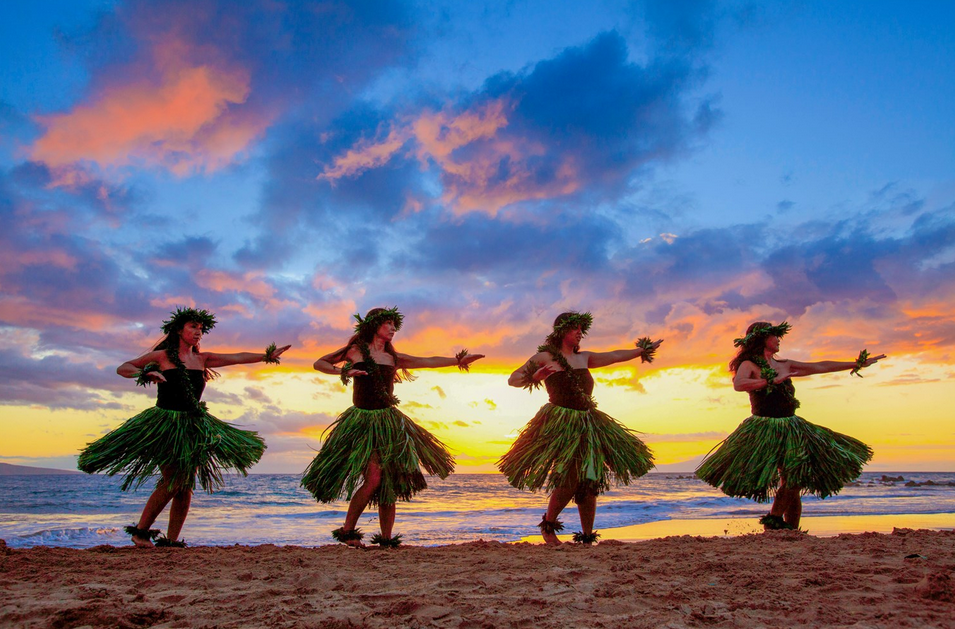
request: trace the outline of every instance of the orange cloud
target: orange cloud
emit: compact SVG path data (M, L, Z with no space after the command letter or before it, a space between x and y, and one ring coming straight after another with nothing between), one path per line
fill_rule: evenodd
M93 162L102 167L121 167L135 163L161 166L180 176L199 171L212 171L227 165L259 135L269 123L268 117L237 109L250 95L250 78L248 72L216 59L215 55L173 38L154 43L149 70L136 75L158 73L158 80L138 79L105 87L88 101L67 113L38 117L46 131L31 148L31 157L65 173L57 182L64 186L77 177L71 172L76 163Z
M410 137L407 129L393 129L385 139L377 142L369 141L360 141L354 148L350 149L343 155L335 159L332 166L319 175L316 179L329 181L334 184L337 179L353 177L367 170L385 165Z
M247 273L239 277L222 271L202 270L196 276L197 285L219 292L233 291L246 293L261 300L266 301L270 300L275 293L274 287L255 273Z
M62 326L91 331L100 331L108 327L126 323L121 319L106 312L79 311L75 308L59 308L47 303L41 303L19 296L8 295L0 297L0 320L6 325L21 326L25 328L41 329L46 326Z
M507 205L569 194L578 189L577 166L569 156L558 167L552 181L542 185L528 165L530 159L544 155L547 147L529 139L505 134L512 104L504 99L487 102L461 113L424 111L416 119L398 123L383 139L372 141L362 140L337 159L316 178L334 184L338 179L358 176L364 171L387 164L409 141L414 141L413 153L424 168L437 167L441 172L443 186L442 201L457 215L478 211L494 215ZM413 202L407 208L413 212L421 206Z

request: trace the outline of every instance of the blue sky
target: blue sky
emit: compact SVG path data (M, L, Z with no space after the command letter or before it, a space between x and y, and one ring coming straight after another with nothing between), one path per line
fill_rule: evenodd
M71 413L85 414L74 440L99 432L148 399L112 373L116 365L148 347L169 309L193 304L215 310L223 322L208 342L216 349L256 347L276 339L295 344L282 375L307 380L312 360L347 338L350 313L397 303L408 316L404 351L447 354L447 342L481 348L488 373L512 370L531 354L555 315L566 309L592 310L598 321L589 339L596 348L620 347L645 334L667 337L667 356L628 382L695 369L723 374L734 337L754 318L788 319L804 330L791 347L799 359L850 358L865 345L895 357L880 386L907 386L915 399L940 399L951 391L955 241L955 8L946 2L676 2L473 2L23 2L5 9L0 25L0 210L4 256L0 272L0 400L15 417L44 413L51 426ZM243 406L238 384L234 410L273 418L265 436L281 440L326 423L332 407L310 408L302 393ZM955 449L955 434L928 424L918 433L929 443ZM43 457L66 461L73 446L66 437ZM0 455L21 462L30 448L15 446ZM694 395L716 395L726 380L712 381Z

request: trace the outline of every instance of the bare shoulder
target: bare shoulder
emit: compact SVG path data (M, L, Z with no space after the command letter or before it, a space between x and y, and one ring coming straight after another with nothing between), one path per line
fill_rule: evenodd
M737 371L737 375L745 377L751 374L760 372L758 366L753 362L749 360L744 360L739 366Z
M527 361L529 362L544 363L553 361L553 356L548 352L537 352Z
M154 350L128 361L127 362L141 368L150 363L156 362L161 365L169 363L169 361L165 350Z

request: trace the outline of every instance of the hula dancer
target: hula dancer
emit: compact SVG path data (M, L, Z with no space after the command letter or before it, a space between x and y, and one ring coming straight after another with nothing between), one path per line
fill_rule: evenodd
M497 464L513 487L534 491L544 488L551 494L546 512L539 526L546 544L561 544L556 534L564 528L558 516L572 498L577 503L582 531L574 534L574 541L591 545L600 536L593 529L597 496L616 484L629 484L632 479L646 474L653 466L653 457L647 446L630 430L605 413L598 410L592 396L594 381L588 369L603 367L641 357L644 362L650 362L662 340L640 339L636 348L604 352L580 351L579 344L593 322L590 313L565 312L556 318L553 330L536 354L510 376L508 383L513 387L538 388L543 380L550 399L524 428L510 449Z
M368 504L378 505L380 532L370 540L384 548L400 545L400 535L392 536L397 500L409 501L413 495L427 487L421 466L430 474L445 478L453 471L454 463L444 444L397 408L399 402L393 393L394 383L409 378L408 369L458 366L463 372L484 355L462 351L453 357L417 357L396 352L391 340L402 325L403 316L395 307L390 309L376 308L369 311L363 319L356 313L355 333L342 348L320 358L313 364L316 371L341 377L344 384L354 377L353 404L329 428L324 444L304 474L302 484L320 502L329 503L345 497L350 500L344 525L331 533L335 539L350 546L361 547L363 534L357 527L358 520Z
M855 374L886 356L871 356L864 350L855 362L827 361L807 363L776 358L782 338L792 327L785 322L775 326L767 322L757 322L748 326L745 337L733 340L739 351L728 367L734 374L734 390L749 393L752 414L704 459L696 471L697 476L731 496L766 502L774 495L771 511L759 521L767 529L798 529L802 509L801 494L814 494L822 498L838 493L845 484L857 478L873 454L869 446L853 438L811 423L794 414L799 405L791 378L848 370Z
M279 358L290 346L278 348L273 344L263 353L220 354L199 351L201 337L216 325L215 316L205 310L178 309L163 323L162 330L165 336L153 350L120 366L116 373L127 378L136 378L138 384L157 383L157 405L133 417L111 432L88 445L79 456L78 468L87 473L123 474L122 491L135 488L159 473L161 477L147 503L137 525L125 527L135 545L141 547L164 546L186 546L178 538L187 515L196 481L209 493L222 486L222 471L232 468L243 474L261 458L265 443L255 432L241 430L212 416L200 400L206 383L214 374L213 369L230 365L260 362L279 363ZM172 504L166 537L150 528L170 500Z

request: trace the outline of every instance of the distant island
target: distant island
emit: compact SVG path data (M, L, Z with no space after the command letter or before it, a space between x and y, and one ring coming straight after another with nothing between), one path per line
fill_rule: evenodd
M10 464L6 463L0 463L0 476L17 475L37 475L70 474L78 474L81 473L77 471L35 467Z

